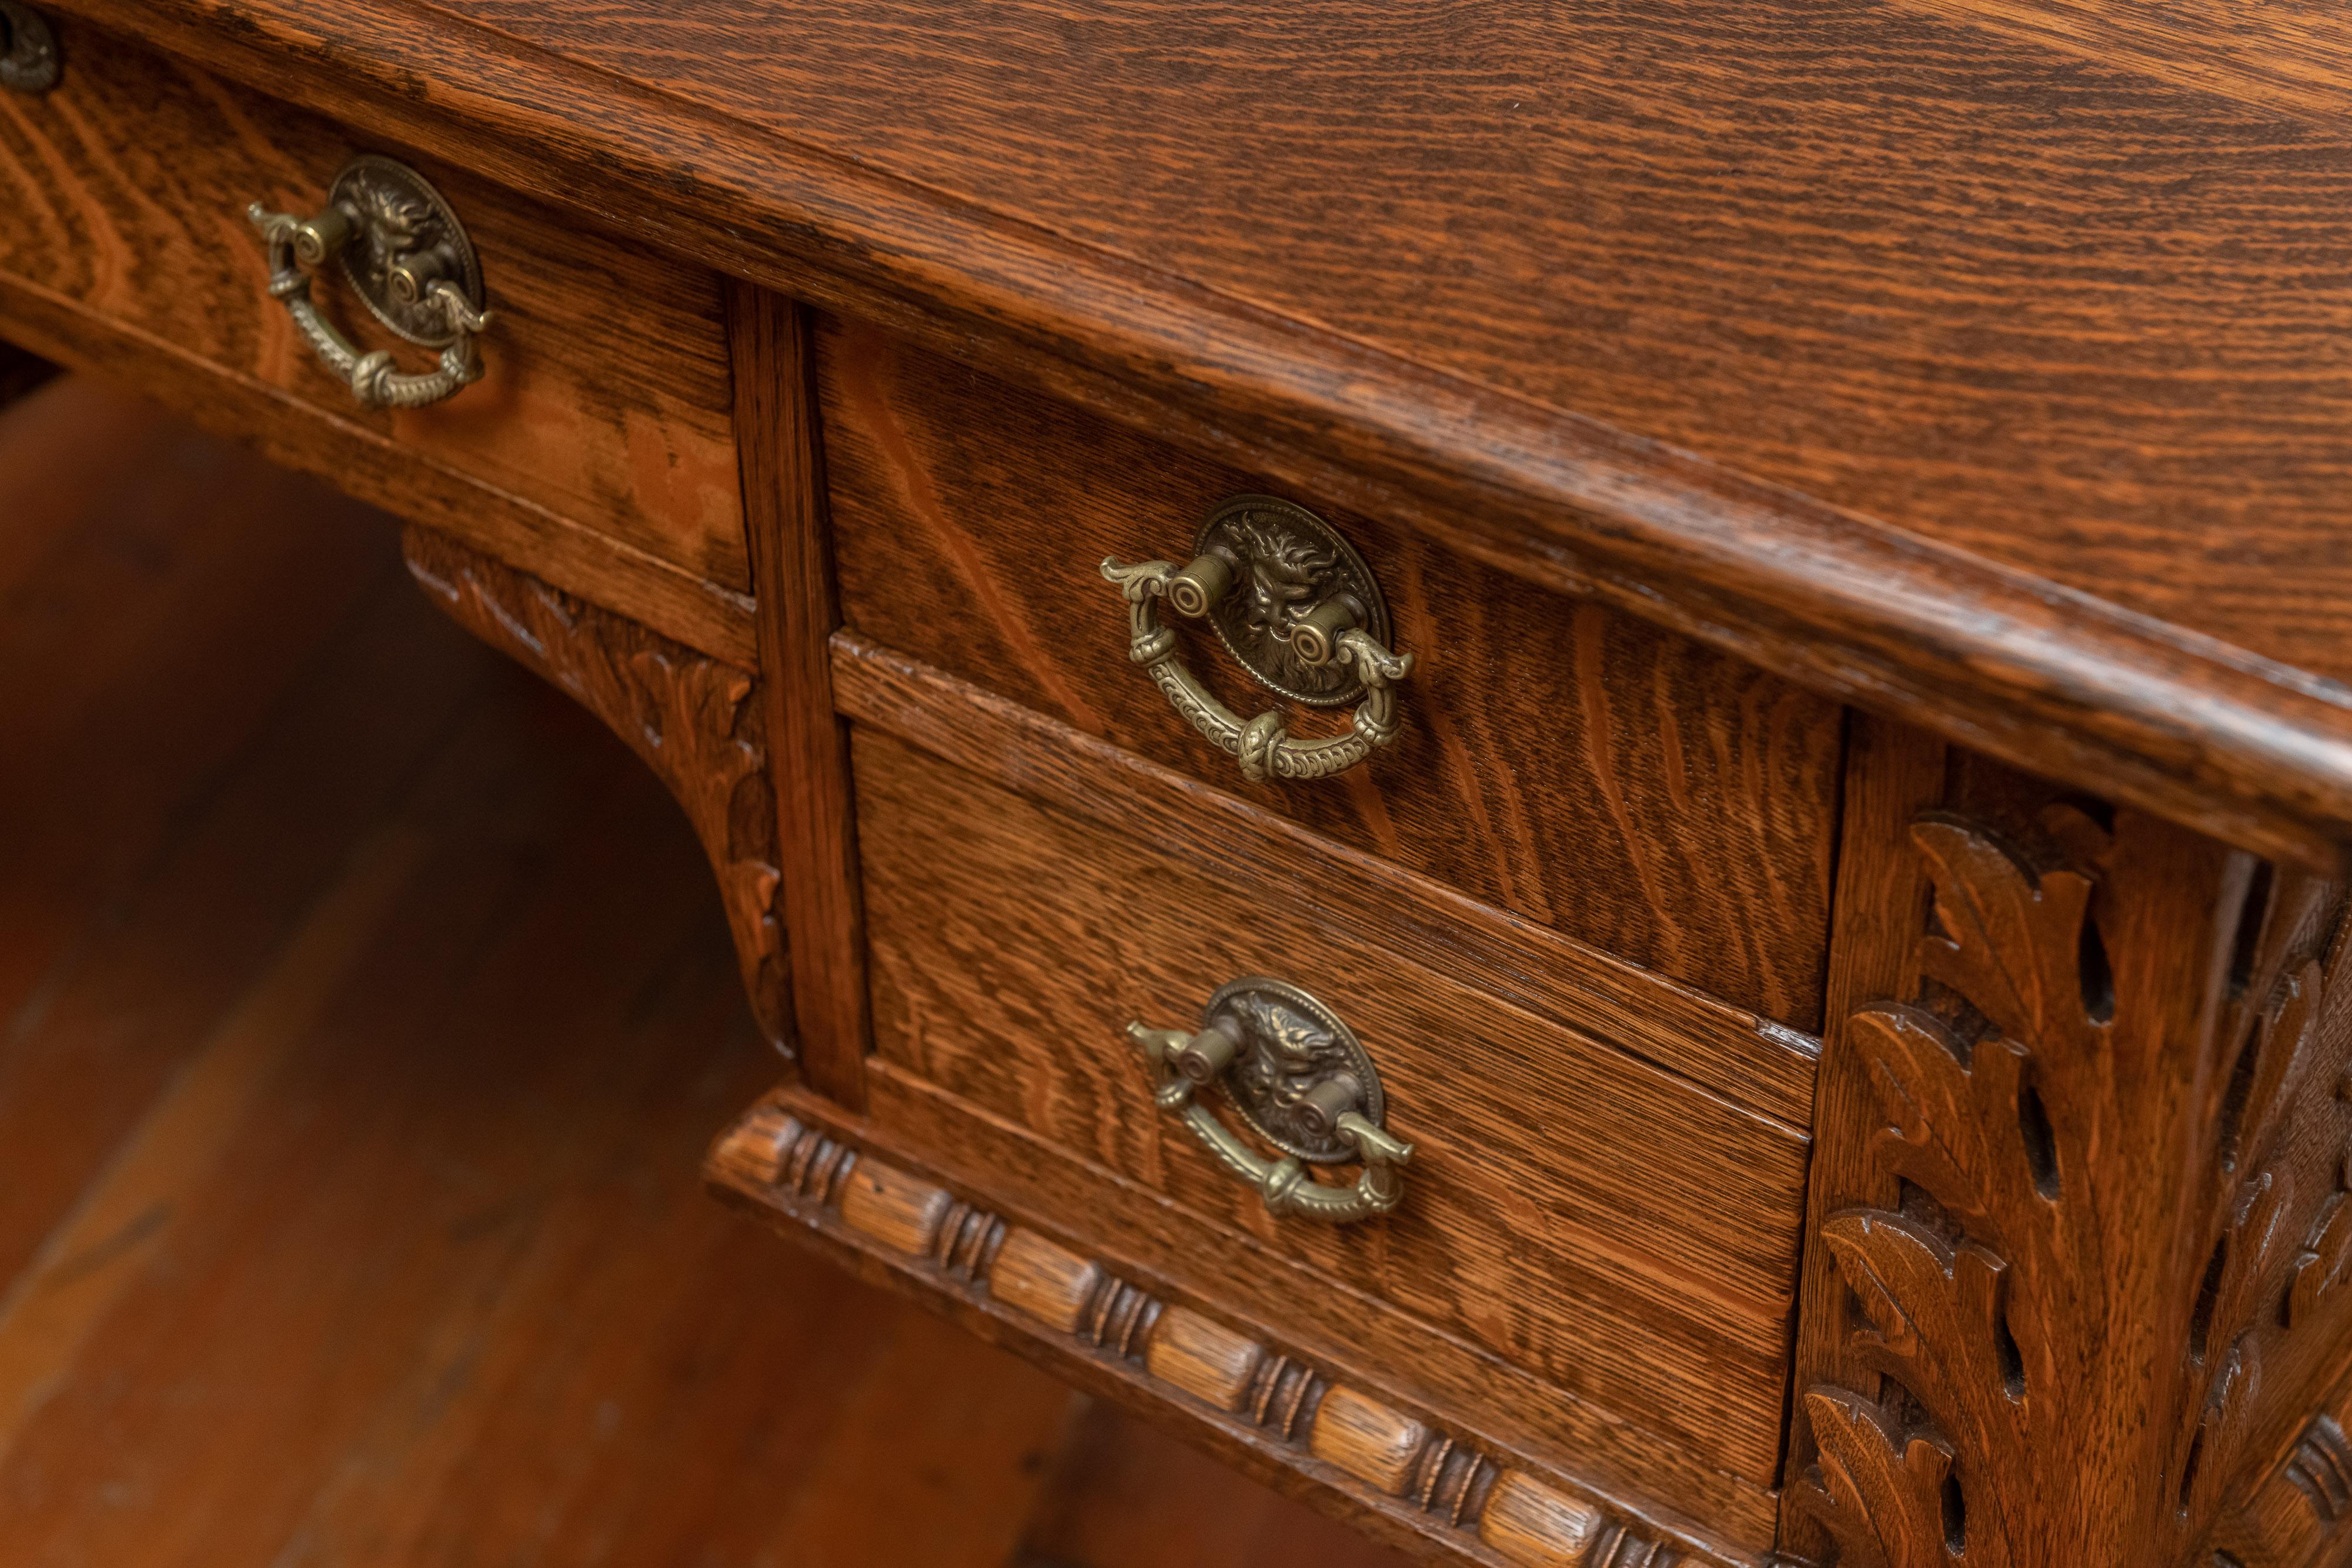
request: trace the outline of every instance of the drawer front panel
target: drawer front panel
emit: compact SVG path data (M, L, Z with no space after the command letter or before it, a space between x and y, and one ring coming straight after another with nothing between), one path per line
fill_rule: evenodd
M1396 648L1417 661L1400 688L1402 732L1359 768L1314 782L1244 784L1232 758L1200 738L1129 658L1127 609L1097 570L1103 559L1184 560L1203 517L1223 499L1267 486L864 329L830 323L819 337L820 380L845 619L858 632L1362 848L1765 1016L1810 1030L1819 1022L1841 720L1834 706L1738 661L1592 605L1572 603L1398 530L1313 504L1364 557L1388 604ZM1299 737L1346 733L1346 711L1305 710L1251 683L1200 624L1177 622L1188 667L1242 716L1281 706Z
M1297 898L1277 904L1240 894L1107 829L1070 819L863 728L855 747L879 1064L1202 1214L1232 1238L1229 1257L1190 1260L1192 1286L1212 1299L1267 1249L1346 1288L1295 1305L1335 1343L1349 1343L1349 1296L1374 1297L1758 1483L1769 1481L1777 1453L1805 1155L1802 1135L1587 1036L1523 1012L1384 951L1363 932L1318 910L1311 860L1296 864ZM1187 1128L1154 1107L1150 1076L1124 1025L1190 1029L1219 984L1257 973L1294 982L1330 1006L1363 1040L1386 1087L1391 1126L1416 1146L1402 1206L1389 1218L1338 1227L1268 1216L1259 1196L1214 1162Z
M268 295L268 270L247 204L305 215L319 210L334 174L359 152L404 153L107 36L68 26L62 83L42 98L0 92L0 282L13 282L176 354L285 394L478 484L481 511L517 507L592 531L651 564L739 597L751 588L740 507L724 327L716 277L597 235L492 185L427 160L411 160L449 201L478 249L496 320L481 341L485 378L436 405L402 412L363 408L298 337L285 308ZM361 350L392 349L404 371L431 370L434 352L399 340L375 322L332 265L312 289L320 307ZM509 540L488 540L504 554L539 567Z

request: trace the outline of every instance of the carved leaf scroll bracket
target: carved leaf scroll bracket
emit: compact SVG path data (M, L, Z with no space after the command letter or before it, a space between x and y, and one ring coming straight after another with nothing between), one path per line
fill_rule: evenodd
M403 549L411 573L436 605L467 628L567 692L606 724L652 768L685 809L718 877L746 989L761 1029L779 1049L789 1049L793 1035L785 939L778 902L780 872L776 800L769 771L754 674L679 645L620 615L597 608L428 529L412 527L404 531Z
M1823 1215L1820 1236L1848 1291L1840 1376L1801 1394L1816 1460L1794 1485L1853 1568L2046 1568L2223 1562L2200 1544L2274 1428L2308 1412L2289 1406L2346 1329L2345 1110L2332 1091L2347 1065L2343 998L2327 990L2341 901L2336 886L2269 869L2166 824L2126 814L2111 833L2083 812L2059 805L2041 821L2053 863L2039 865L1981 823L1931 812L1910 830L1933 889L1933 915L1916 942L1917 994L1858 1009L1837 1039L1870 1084L1870 1124L1822 1133L1864 1139L1875 1191Z

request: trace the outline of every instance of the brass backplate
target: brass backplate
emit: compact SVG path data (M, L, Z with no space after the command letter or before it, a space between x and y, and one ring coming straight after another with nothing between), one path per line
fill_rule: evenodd
M60 59L55 36L44 16L17 0L0 0L0 87L30 95L47 92L57 85L60 72Z
M1234 586L1210 608L1208 618L1224 645L1256 681L1276 693L1310 706L1337 706L1357 702L1366 690L1351 665L1336 661L1318 666L1308 664L1294 651L1290 640L1293 626L1335 595L1351 599L1359 624L1383 646L1391 644L1388 616L1378 587L1362 558L1327 522L1302 507L1270 497L1244 495L1222 502L1210 515L1196 540L1194 554L1222 554L1237 567Z
M330 186L329 202L353 218L353 234L339 256L345 277L373 315L393 331L411 342L432 348L445 348L458 338L446 310L422 296L406 301L395 296L393 269L404 261L453 285L477 312L486 306L479 262L468 237L447 202L421 174L394 160L365 154L345 165Z
M1296 986L1260 976L1233 980L1214 993L1202 1012L1203 1028L1223 1020L1231 1025L1244 1046L1220 1081L1233 1109L1255 1133L1277 1148L1310 1163L1335 1164L1360 1158L1357 1149L1336 1134L1317 1135L1304 1124L1296 1108L1309 1092L1336 1076L1352 1076L1357 1088L1356 1109L1376 1126L1384 1121L1384 1095L1371 1060L1355 1035L1327 1006Z

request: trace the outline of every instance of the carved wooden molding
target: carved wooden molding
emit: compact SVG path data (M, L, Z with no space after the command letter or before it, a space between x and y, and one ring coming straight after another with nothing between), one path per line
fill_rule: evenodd
M1034 1333L1074 1339L1080 1350L1129 1366L1153 1391L1246 1424L1296 1451L1301 1464L1325 1464L1455 1531L1465 1553L1526 1568L1671 1568L1694 1562L1638 1521L1595 1500L1496 1460L1471 1442L1326 1375L1310 1364L1182 1305L1163 1303L1091 1258L967 1203L945 1187L861 1153L797 1117L772 1097L754 1107L713 1146L705 1173L718 1186L813 1229L837 1228L889 1255L894 1267L925 1273L949 1287L1012 1309Z
M403 532L403 549L410 572L436 603L461 624L572 695L614 730L656 774L683 807L716 873L754 1016L771 1041L785 1049L792 1039L789 978L778 896L780 879L776 801L768 767L755 675L676 643L618 614L595 607L433 531L412 526Z
M2347 1369L2316 1411L2303 1424L2286 1450L2257 1478L2250 1495L2226 1515L2211 1533L2209 1553L2197 1559L2197 1568L2327 1568L2352 1554L2352 1437L2347 1437L2347 1423L2352 1423L2352 1369Z
M2265 866L2171 826L2126 812L2111 832L2063 804L2042 814L2042 864L1979 822L1931 811L1909 830L1933 890L1933 911L1912 952L1915 994L1861 1007L1834 1033L1825 1071L1861 1071L1871 1111L1819 1134L1862 1144L1860 1189L1814 1207L1818 1231L1847 1288L1834 1377L1808 1383L1800 1402L1816 1457L1792 1484L1853 1568L2030 1568L2219 1562L2205 1539L2267 1440L2343 1338L2347 1232L2346 988L2328 986L2341 945L2338 888Z

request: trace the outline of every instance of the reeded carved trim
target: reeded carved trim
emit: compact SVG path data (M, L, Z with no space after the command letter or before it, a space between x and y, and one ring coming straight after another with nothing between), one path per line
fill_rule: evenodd
M1319 1461L1459 1531L1465 1547L1524 1568L1673 1568L1685 1560L1669 1543L1604 1503L1498 1462L1470 1441L1318 1373L1312 1364L1186 1307L1163 1303L1102 1265L1027 1228L992 1217L944 1187L856 1154L772 1099L756 1105L714 1145L705 1170L710 1180L814 1229L836 1225L892 1254L894 1264L1011 1307L1043 1333L1066 1336L1084 1353L1108 1357L1172 1398L1190 1398L1223 1415L1244 1420L1297 1451L1301 1464ZM861 1180L889 1197L887 1203L853 1202ZM977 1247L967 1239L984 1233L995 1239Z
M669 641L618 614L598 608L429 529L412 526L403 531L403 549L410 572L434 602L466 628L570 694L610 727L655 771L686 811L718 876L747 993L762 1032L782 1050L792 1041L789 977L778 899L781 878L776 802L768 767L755 675Z
M1846 1020L1835 1048L1864 1071L1876 1101L1874 1125L1822 1128L1822 1138L1865 1139L1876 1198L1816 1212L1819 1232L1850 1292L1841 1382L1810 1385L1799 1401L1817 1457L1792 1485L1853 1568L2056 1568L2091 1563L2222 1563L2234 1548L2199 1545L2246 1469L2250 1446L2346 1325L2336 1290L2347 1126L2335 1095L2352 1035L2326 983L2339 940L2340 888L2294 873L2279 874L2179 829L2126 813L2112 834L2079 810L2059 805L2042 813L2041 864L1979 822L1930 811L1910 830L1934 890L1933 913L1916 943L1914 995L1865 1005ZM2323 1484L2343 1474L2323 1452L2305 1471ZM2234 1551L2247 1568L2273 1561Z

